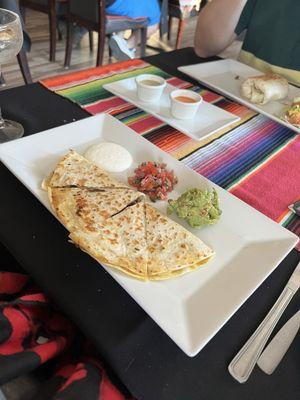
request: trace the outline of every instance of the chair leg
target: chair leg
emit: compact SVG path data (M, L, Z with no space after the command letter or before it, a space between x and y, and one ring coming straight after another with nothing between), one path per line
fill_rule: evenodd
M27 56L25 50L22 49L17 56L18 61L20 68L25 84L29 84L32 83L32 79L28 63Z
M110 34L108 35L107 36L108 47L109 57L109 63L113 62L112 61L112 51L109 44L110 42L111 37L112 35Z
M92 30L89 30L89 41L90 51L93 52L94 45L94 41L93 32Z
M67 22L67 38L66 42L65 61L64 66L65 68L69 68L70 66L72 53L73 45L73 25L71 21L69 19Z
M58 41L62 41L63 38L62 34L60 30L58 30Z
M57 19L56 23L58 35L58 41L62 41L63 37L62 31L60 25L60 21L61 20Z
M173 17L169 16L168 25L168 31L167 38L169 42L171 39L172 28L173 22Z
M20 13L24 23L26 22L26 8L23 6L19 6L20 10Z
M145 57L146 50L147 38L147 27L143 27L145 28L141 28L141 38L140 49L140 53L141 57Z
M177 37L176 44L176 49L179 49L181 47L183 35L184 30L185 26L185 20L179 20L179 24Z
M2 87L6 86L6 82L3 74L1 71L0 76L0 86Z
M50 38L50 62L55 61L56 49L56 30L57 26L56 15L54 11L55 10L50 10L49 17Z
M104 32L98 32L98 48L97 55L96 66L101 66L103 63L104 50L105 44L105 34L102 33Z

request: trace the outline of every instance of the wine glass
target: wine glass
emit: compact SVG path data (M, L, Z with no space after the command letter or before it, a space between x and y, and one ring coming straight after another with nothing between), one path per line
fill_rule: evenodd
M0 8L0 66L5 63L12 61L21 50L23 43L23 34L21 22L19 17L15 12ZM0 111L0 144L23 136L24 132L22 125L17 122L5 119L2 118L1 108Z

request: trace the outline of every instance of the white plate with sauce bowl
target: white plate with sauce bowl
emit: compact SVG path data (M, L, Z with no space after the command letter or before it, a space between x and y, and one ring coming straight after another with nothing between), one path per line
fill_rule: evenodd
M139 99L137 92L136 78L129 78L110 83L103 86L106 90L134 105L148 113L163 121L177 130L196 140L201 140L226 127L239 121L239 117L224 110L207 102L203 101L200 105L194 118L182 120L174 117L171 112L171 101L170 96L173 91L179 89L167 83L160 98L160 102L144 102Z

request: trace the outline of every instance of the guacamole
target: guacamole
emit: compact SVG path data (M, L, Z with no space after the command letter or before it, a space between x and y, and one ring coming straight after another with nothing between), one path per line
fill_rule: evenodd
M169 200L167 211L169 215L176 211L177 217L187 220L190 226L195 227L200 227L205 225L214 224L218 221L222 212L219 206L219 200L217 192L213 189L212 191L198 189L194 188L186 191L176 200Z

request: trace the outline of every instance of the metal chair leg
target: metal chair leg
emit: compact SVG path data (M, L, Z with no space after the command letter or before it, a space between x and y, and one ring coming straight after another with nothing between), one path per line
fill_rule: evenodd
M171 39L172 29L173 21L173 17L169 16L168 25L168 31L167 38L169 42Z
M103 63L104 52L105 42L105 35L102 33L104 32L98 32L98 46L97 57L96 66L101 66Z
M24 23L26 22L26 8L24 6L20 5L19 7L20 9L20 13Z
M73 25L70 19L67 22L67 38L66 42L65 61L64 66L67 70L70 66L72 53L73 45Z
M141 36L140 53L141 57L145 57L146 52L147 36L147 27L142 27L140 31L141 31Z
M94 42L93 31L89 30L89 40L90 52L93 52L94 46Z
M32 83L32 79L29 67L26 53L24 49L22 49L17 56L18 61L20 68L25 84L29 84Z
M0 74L0 86L2 87L6 86L6 82L2 72Z
M112 35L110 34L108 35L107 36L108 49L109 57L109 63L113 62L112 61L112 51L109 44L110 44L110 40Z
M185 20L179 20L179 24L177 37L176 44L176 49L180 49L182 42L183 34L185 26Z
M49 14L49 18L50 38L50 62L55 61L56 49L56 31L57 25L56 14L52 9Z
M62 41L63 40L63 36L62 31L59 24L59 20L57 20L57 21L56 25L57 24L58 40L58 41Z

